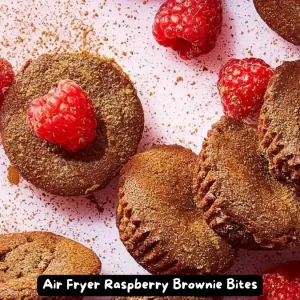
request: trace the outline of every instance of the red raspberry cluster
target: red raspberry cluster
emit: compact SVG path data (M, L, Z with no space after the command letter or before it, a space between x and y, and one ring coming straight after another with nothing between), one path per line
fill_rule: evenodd
M236 119L243 119L255 115L260 109L263 103L266 90L270 79L274 73L273 69L261 59L253 58L240 59L231 59L223 66L219 73L218 88L221 97L224 113Z
M263 275L264 283L264 295L259 300L300 300L300 261L295 262L291 262L281 267L271 270L267 272Z
M154 37L159 44L164 46L173 48L183 59L192 59L209 52L214 48L221 29L222 19L222 9L220 0L167 0L160 8L156 15L153 27L153 33Z

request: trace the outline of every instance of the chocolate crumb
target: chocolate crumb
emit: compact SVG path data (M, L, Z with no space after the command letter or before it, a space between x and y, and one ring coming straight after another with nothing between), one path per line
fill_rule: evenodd
M20 175L18 171L15 167L10 165L8 168L8 173L7 177L9 182L10 182L10 184L14 185L18 185L20 181Z

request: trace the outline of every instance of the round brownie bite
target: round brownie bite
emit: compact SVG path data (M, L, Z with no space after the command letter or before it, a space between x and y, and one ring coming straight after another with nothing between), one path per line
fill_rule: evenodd
M208 133L208 137L204 142L199 156L194 178L195 203L204 212L204 216L209 225L218 234L235 247L242 247L250 249L282 249L300 245L300 202L291 188L287 185L281 183L272 177L268 169L268 162L259 152L258 145L257 128L236 120L224 117L216 123Z
M54 234L49 232L26 232L22 233L17 233L0 235L0 299L13 300L27 299L36 300L67 300L71 297L42 297L37 294L37 278L41 275L99 275L101 268L101 262L97 256L93 251L74 241ZM72 297L72 299L84 299L80 296L78 297Z
M18 75L16 81L5 94L4 102L0 115L0 127L4 149L10 161L19 171L23 177L34 185L56 195L81 195L103 188L116 176L121 168L136 151L144 129L144 118L142 106L135 89L129 78L113 60L84 52L85 53L66 53L54 55L44 54L36 60L27 62ZM94 107L97 124L96 137L86 148L78 152L69 152L57 145L51 144L35 135L30 128L27 115L28 106L31 101L46 94L61 81L66 79L72 80L86 92Z
M197 210L193 201L192 184L193 170L195 166L196 156L192 151L176 145L155 146L149 150L131 158L122 170L119 185L119 201L117 211L117 225L119 229L120 238L126 248L136 261L152 274L201 274L220 273L230 267L234 258L234 250L210 229L204 220L201 212Z
M282 1L274 0L254 0L254 2L257 12L266 23L269 27L282 37L288 41L296 45L300 45L300 21L300 4L299 0L286 0Z
M272 174L278 179L289 183L293 183L298 191L300 187L300 118L300 60L292 62L286 62L276 69L274 77L271 80L265 95L265 100L260 114L259 123L259 136L260 148L263 153L269 162L269 168Z

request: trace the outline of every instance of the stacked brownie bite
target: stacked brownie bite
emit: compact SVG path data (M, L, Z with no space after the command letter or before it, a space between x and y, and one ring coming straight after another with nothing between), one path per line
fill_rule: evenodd
M225 116L213 126L202 146L201 152L198 158L194 179L194 189L196 205L203 213L205 219L210 227L230 244L236 248L241 247L249 249L284 249L299 246L300 242L300 204L299 200L300 166L300 134L299 125L300 97L300 61L286 62L277 68L269 83L264 98L264 102L259 114L258 127L249 125L242 121Z

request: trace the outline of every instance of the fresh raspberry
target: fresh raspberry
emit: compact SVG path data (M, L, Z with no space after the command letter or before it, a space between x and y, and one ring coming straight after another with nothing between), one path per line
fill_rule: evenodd
M263 275L264 285L264 291L263 296L258 299L263 300L299 300L300 298L300 261L292 261L280 267L271 270L267 272Z
M70 80L63 80L58 85L58 87L51 90L44 96L32 100L29 106L28 115L30 126L37 136L51 143L60 145L68 151L75 152L84 148L95 138L97 122L96 122L94 109L88 95L74 82Z
M0 94L3 94L4 90L10 86L13 82L14 78L14 73L13 69L11 65L6 59L0 58Z
M222 22L222 9L220 0L167 0L159 9L156 15L153 26L153 34L157 42L161 45L172 48L179 53L180 56L185 59L192 59L198 57L211 51L215 46L218 35L219 35Z
M288 282L289 280L289 273L283 268L278 268L263 275L264 287L264 295L267 295L273 290L284 283Z
M221 98L223 109L225 114L237 119L245 119L258 113L263 103L265 93L270 79L274 73L273 69L261 59L253 58L240 59L230 59L221 69L219 75L218 88Z
M267 300L299 300L300 298L300 285L299 283L294 281L295 282L291 282L283 284L278 287L274 290L268 295Z

